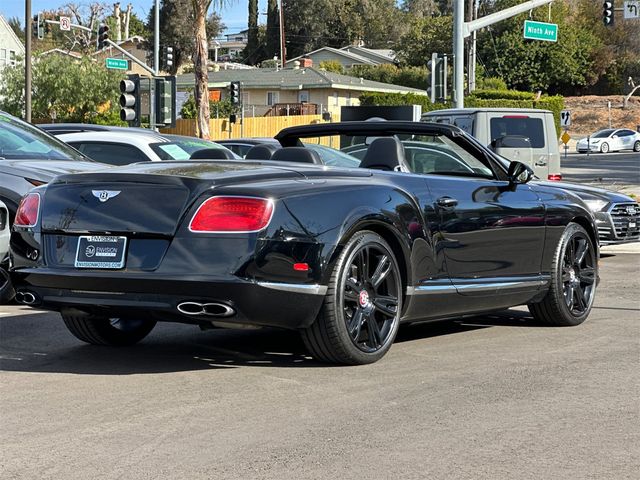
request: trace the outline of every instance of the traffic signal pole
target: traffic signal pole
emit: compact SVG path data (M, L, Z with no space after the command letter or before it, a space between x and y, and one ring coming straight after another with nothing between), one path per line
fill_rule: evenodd
M25 31L26 35L25 42L25 121L31 123L32 99L32 79L31 56L32 21L31 14L31 0L25 0Z
M554 0L532 0L468 22L464 22L464 0L454 0L453 7L454 24L453 49L455 57L454 80L454 91L455 95L454 108L464 108L464 39L470 36L473 32L532 9L552 2Z

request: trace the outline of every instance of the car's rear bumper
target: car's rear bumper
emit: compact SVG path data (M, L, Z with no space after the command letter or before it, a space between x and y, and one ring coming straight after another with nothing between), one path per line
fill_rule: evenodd
M111 317L141 315L164 321L195 323L205 323L215 321L230 323L271 326L294 329L308 326L314 321L323 302L326 286L314 284L294 284L252 281L235 277L219 278L192 275L180 277L163 277L156 274L128 274L124 272L75 271L41 268L21 268L12 272L12 276L20 302L40 308L61 311L73 309L89 313ZM234 312L230 315L186 314L178 310L178 304L189 302L226 305Z

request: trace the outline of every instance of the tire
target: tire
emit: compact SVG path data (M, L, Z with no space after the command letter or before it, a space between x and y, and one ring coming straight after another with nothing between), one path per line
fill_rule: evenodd
M85 316L78 316L62 314L63 320L67 328L76 338L87 343L95 345L120 346L132 345L140 341L148 335L152 330L156 323L155 321L132 318L110 318L91 315Z
M588 316L592 307L596 290L598 274L596 251L592 240L584 228L576 223L570 223L565 230L555 251L551 275L551 282L549 290L542 301L528 306L531 313L536 320L549 325L560 326L573 326L581 324Z
M323 306L316 321L309 327L301 331L302 338L311 355L321 361L340 364L359 365L372 363L382 358L390 348L397 334L402 306L402 283L398 265L392 250L383 238L370 231L359 231L346 244L332 272Z
M603 153L608 153L610 149L608 143L604 142L603 144L602 142L600 149L602 154Z
M635 152L640 152L640 140L639 140L634 143L633 150Z

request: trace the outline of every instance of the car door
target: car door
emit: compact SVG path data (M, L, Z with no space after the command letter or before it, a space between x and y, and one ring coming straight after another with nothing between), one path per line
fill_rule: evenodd
M634 132L630 130L621 130L617 132L617 133L620 144L620 149L633 149L634 139Z
M510 185L504 173L479 149L463 147L448 139L452 155L466 164L474 173L463 172L435 172L425 175L439 219L438 233L439 239L439 248L443 250L448 274L459 293L466 295L483 295L497 293L505 289L528 288L540 281L541 262L545 233L545 208L539 197L529 185Z

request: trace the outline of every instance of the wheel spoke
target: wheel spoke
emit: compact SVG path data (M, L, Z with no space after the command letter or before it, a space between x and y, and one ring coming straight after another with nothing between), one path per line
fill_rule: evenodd
M574 239L572 239L568 242L565 254L565 263L569 266L573 264L575 256L574 253L575 253L574 248Z
M364 313L362 309L359 306L355 311L348 325L349 332L351 337L353 341L357 343L360 333L363 321Z
M572 284L567 284L564 293L565 298L565 302L570 310L574 307L573 306L574 288Z
M576 307L579 311L583 311L586 309L585 294L584 290L578 285L577 285L574 290L577 304Z
M356 263L357 261L358 274L358 278L361 283L366 282L369 278L368 264L369 258L369 248L370 247L366 246L358 252Z
M367 319L367 328L369 336L369 340L370 346L376 348L382 345L382 336L379 327L375 318L372 314Z
M591 267L588 267L581 269L578 275L578 277L582 283L589 285L591 285L595 283L595 269Z
M371 278L371 282L376 290L383 281L391 271L391 263L387 255L382 255L374 272Z
M577 248L575 254L575 264L579 266L583 261L587 252L588 244L586 239L576 239L577 244Z
M395 317L397 313L398 300L394 297L388 296L377 296L373 301L373 303L376 308L376 310L380 311L383 315L390 317Z
M569 281L570 281L571 277L569 270L570 269L566 266L563 267L562 280L563 284Z
M344 293L344 299L348 301L358 302L358 294L355 290L351 289L352 290L345 290Z

